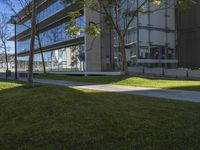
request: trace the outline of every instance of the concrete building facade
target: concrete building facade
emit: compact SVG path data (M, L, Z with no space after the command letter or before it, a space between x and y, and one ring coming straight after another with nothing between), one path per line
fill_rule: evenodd
M122 71L121 53L116 36L113 30L107 27L102 23L103 17L99 14L86 8L81 8L80 10L82 15L76 19L76 23L81 27L84 28L85 24L96 23L100 22L99 26L105 33L95 38L86 34L83 29L77 36L72 36L66 33L66 26L69 19L68 13L78 9L75 3L68 5L64 5L61 0L44 0L39 2L37 9L37 24L42 46L43 53L46 67L48 71L95 72L118 71ZM172 68L176 66L178 62L176 48L176 35L175 12L175 8L166 8L168 7L150 14L139 14L133 21L128 31L126 38L126 47L127 59L129 67L139 66ZM28 66L28 57L30 42L30 30L29 28L31 24L30 15L25 14L23 9L18 13L23 19L18 22L17 27L17 40L18 62L18 68L22 71L26 71ZM42 71L42 60L38 41L36 38L34 61L34 71ZM147 5L147 9L151 10L151 6ZM136 6L137 6L138 1L134 1ZM13 36L10 40L14 40Z
M169 4L162 4L162 9L154 12L156 9L150 2L146 6L147 10L154 13L140 13L133 21L130 27L126 38L127 50L127 57L129 66L135 66L158 67L176 67L177 61L175 43L176 34L175 15L175 7L169 7L168 9ZM136 6L139 1L134 1ZM173 3L170 0L169 3Z

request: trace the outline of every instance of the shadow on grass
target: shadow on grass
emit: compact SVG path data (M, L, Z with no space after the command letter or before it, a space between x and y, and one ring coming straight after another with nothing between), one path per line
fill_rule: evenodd
M0 91L0 149L20 149L40 150L69 149L85 150L94 149L108 149L112 150L123 149L163 149L163 147L166 149L198 149L200 141L200 104L171 101L163 101L160 99L138 96L125 95L116 93L109 93L86 90L78 90L60 86L43 85L32 89L24 89L23 87L11 88Z
M166 89L178 90L189 91L195 91L200 92L200 85L198 86L192 85L194 86L182 86L180 87L181 86L174 87L170 87ZM199 97L199 99L200 99L200 98Z
M60 80L72 81L81 82L88 82L96 84L95 83L107 84L115 82L118 82L126 79L130 77L126 76L86 76L88 77L82 76L75 76L71 75L57 74L49 74L43 75L45 74L42 74L38 75L34 75L35 78L45 79Z
M73 75L57 74L40 74L38 75L34 75L35 78L42 78L46 79L47 78L51 79L64 80L69 79L77 81L77 80L84 81L82 80L88 81L92 81L96 79L99 79L99 82L109 83L122 81L134 77L139 77L143 79L156 80L161 80L178 81L200 81L200 80L196 79L188 79L176 78L170 77L154 76L138 75L127 75L111 76L86 76L88 77L77 75ZM104 81L101 81L101 79L104 79Z

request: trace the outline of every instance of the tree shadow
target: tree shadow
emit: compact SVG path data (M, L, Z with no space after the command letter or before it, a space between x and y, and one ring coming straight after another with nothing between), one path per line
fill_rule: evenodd
M154 147L164 147L170 149L181 147L188 148L197 148L199 141L197 140L199 136L200 130L199 126L200 122L200 105L191 103L171 101L163 101L158 98L154 98L113 93L101 92L89 90L76 89L62 86L44 85L36 87L32 89L24 89L23 85L19 87L9 88L0 91L0 141L2 149L78 149L142 149L149 145L154 145ZM188 143L188 138L191 141Z
M68 81L69 84L71 82L69 81L78 82L79 82L78 85L105 84L110 84L127 85L131 86L150 87L155 87L167 89L187 90L194 91L200 91L200 84L198 85L192 85L193 83L186 85L180 85L179 82L181 83L191 81L195 82L195 81L199 82L199 80L190 80L184 79L178 78L180 79L174 78L159 77L149 76L104 76L86 76L88 77L79 76L59 75L52 74L48 74L46 75L41 75L35 76L35 78L48 79L54 80L54 82L60 82L57 80L61 80ZM161 86L156 86L156 84L161 84ZM171 82L171 85L166 85ZM150 83L148 85L148 82L152 82ZM142 83L142 82L146 82L147 83ZM82 83L83 81L84 83L84 84ZM155 84L152 83L155 82ZM138 79L133 79L136 78Z
M187 91L191 91L200 92L200 85L194 85L192 86L178 86L166 88L166 89L177 90ZM200 99L200 98L199 97L199 99Z

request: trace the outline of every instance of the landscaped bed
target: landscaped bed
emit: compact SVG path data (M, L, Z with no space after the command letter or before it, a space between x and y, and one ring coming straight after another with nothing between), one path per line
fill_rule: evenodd
M150 149L154 150L159 149L199 149L200 145L200 104L196 103L182 102L166 100L155 98L114 93L107 93L95 91L74 89L60 86L42 85L37 85L32 89L26 89L23 83L17 83L9 81L0 80L0 149L5 150L66 150L70 149L83 150L117 150Z

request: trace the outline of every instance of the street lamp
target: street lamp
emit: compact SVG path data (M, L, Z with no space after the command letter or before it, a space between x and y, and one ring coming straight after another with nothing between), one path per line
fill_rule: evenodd
M11 24L14 24L15 38L15 80L19 79L18 78L17 71L17 39L16 35L17 35L16 31L16 27L18 19L18 17L16 16L11 16Z

